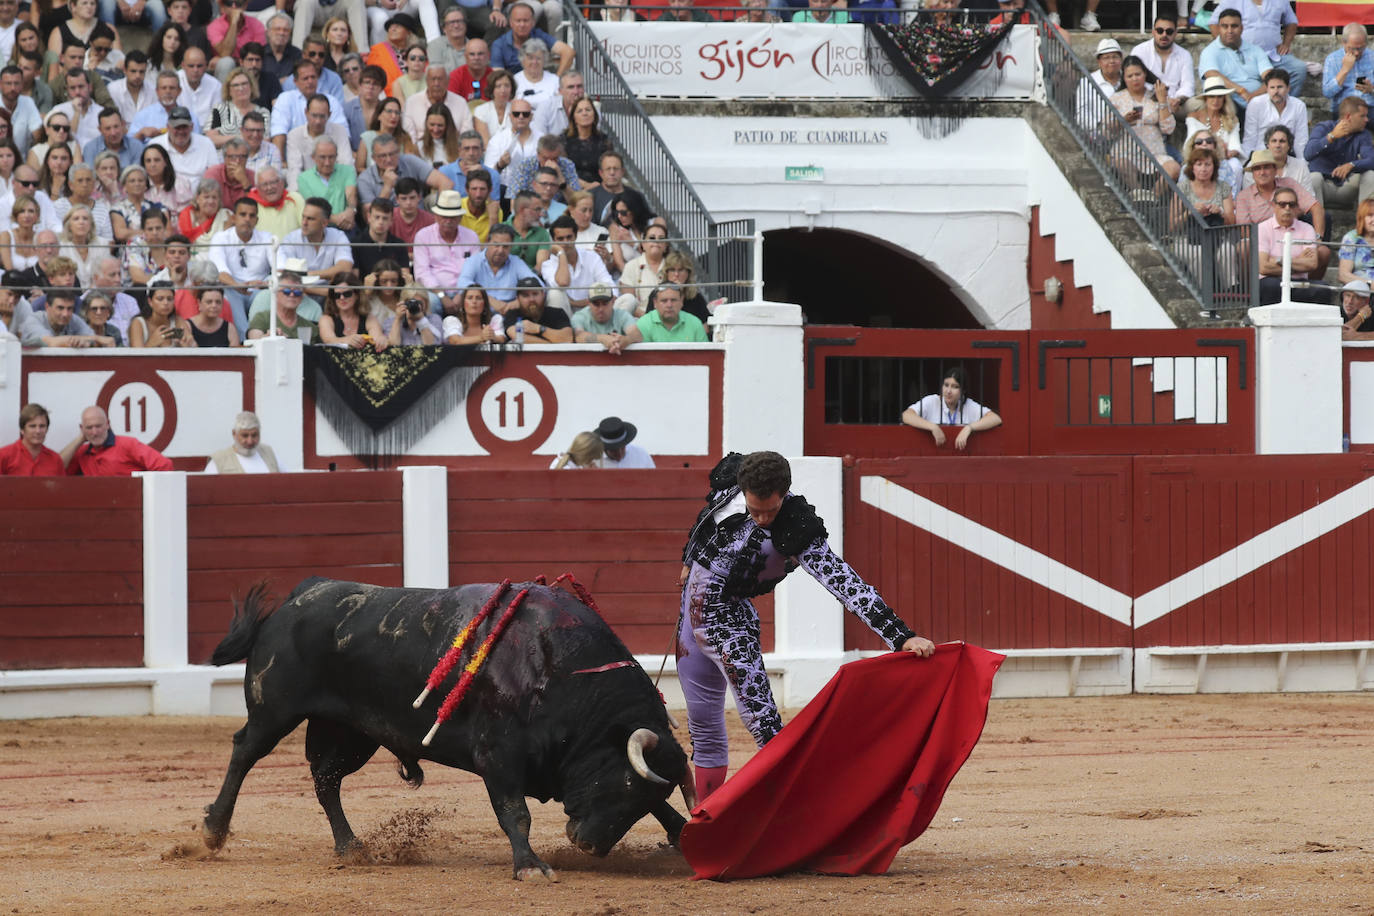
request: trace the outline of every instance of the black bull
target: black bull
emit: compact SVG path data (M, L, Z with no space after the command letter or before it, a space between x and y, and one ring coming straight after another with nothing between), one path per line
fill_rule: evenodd
M229 633L214 652L213 665L245 660L246 725L233 736L234 747L222 790L206 811L203 836L212 850L224 844L239 789L250 768L306 719L306 750L318 799L328 817L339 854L360 846L340 806L340 783L384 747L399 759L401 776L417 787L424 777L417 762L424 758L482 776L498 820L512 845L516 878L554 873L530 848L527 797L564 802L569 840L585 851L604 856L642 816L653 813L675 842L685 821L666 800L675 785L691 784L686 757L673 736L659 695L643 670L634 665L587 672L633 656L598 614L561 589L529 584L512 587L470 641L457 668L417 711L411 706L435 664L497 587L486 583L445 590L386 588L314 578L302 582L274 612L258 586L237 610ZM461 703L427 748L421 744L445 696L516 592L530 589Z

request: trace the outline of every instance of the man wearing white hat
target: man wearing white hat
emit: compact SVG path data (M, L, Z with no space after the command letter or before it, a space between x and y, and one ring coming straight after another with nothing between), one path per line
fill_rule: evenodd
M462 290L459 281L466 259L481 254L481 240L473 230L461 225L463 210L463 195L453 190L441 190L431 211L436 218L435 223L416 232L413 245L415 276L419 284L438 296L444 314L460 314Z
M1371 288L1365 280L1355 279L1343 285L1341 296L1342 340L1374 340L1374 312L1370 305Z
M1109 105L1106 100L1121 87L1123 52L1118 42L1111 38L1104 38L1097 44L1096 55L1098 69L1092 72L1089 78L1081 81L1077 90L1075 108L1079 125L1085 129L1094 130L1099 127ZM1104 98L1097 99L1094 91L1100 91Z
M1195 90L1194 62L1189 52L1175 42L1177 27L1172 16L1157 13L1153 26L1152 37L1136 45L1131 51L1132 55L1141 58L1150 70L1161 78L1168 88L1168 100L1171 111L1176 113L1181 104L1192 98Z

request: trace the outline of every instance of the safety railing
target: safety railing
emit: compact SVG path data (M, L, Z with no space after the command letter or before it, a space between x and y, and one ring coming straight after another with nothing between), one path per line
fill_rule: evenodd
M1057 28L1050 26L1036 6L1044 82L1048 103L1083 149L1107 185L1190 294L1197 298L1205 311L1236 314L1258 304L1258 238L1256 225L1209 225L1187 199L1136 130L1100 90ZM1147 123L1146 129L1158 131L1157 125ZM1160 151L1166 138L1160 133Z
M564 11L587 94L599 104L601 128L625 156L625 167L637 188L644 193L654 211L666 220L671 235L690 240L690 250L700 266L703 280L712 283L725 282L725 261L734 256L733 249L723 250L704 241L724 234L746 236L753 234L753 219L731 221L726 228L717 224L613 61L608 56L580 12L569 4ZM752 266L752 258L742 264L735 260L734 266Z
M302 274L302 302L310 300L322 306L331 289L347 288L391 302L387 308L400 307L409 291L429 297L425 312L442 319L437 296L460 291L455 268L473 257L485 257L489 248L505 248L500 261L516 257L506 241L458 243L416 241L405 248L459 251L457 259L449 258L436 271L451 279L446 284L431 276L415 276L415 264L399 268L399 284L383 285L384 273L373 266L374 276L365 276L356 267L327 281L317 272L333 265L307 264L303 272L286 266L305 244L286 244L281 241L213 244L203 239L192 245L185 277L172 282L175 289L196 292L207 288L225 291L225 314L231 311L228 293L237 290L245 297L244 312L253 298L264 292L268 318L267 336L276 335L278 311L272 306L281 287L281 271ZM678 236L651 240L664 244L663 260L673 253L688 253L689 275L669 277L663 261L657 273L663 279L631 284L625 277L610 284L618 308L634 311L644 307L656 289L673 281L686 294L700 292L710 312L724 302L762 299L762 238L750 219L714 224L721 234L700 237ZM641 252L643 242L614 242L605 240L575 243L579 258L601 258L604 251L620 244L635 253L624 252L628 261ZM517 286L491 284L482 287L490 299L513 304L520 292ZM244 254L255 248L267 248L267 264L278 265L276 270L249 270L249 263L263 263ZM586 298L591 289L584 280L561 289L573 303ZM396 248L396 242L349 242L349 250ZM124 290L95 289L109 297L118 292L142 295L147 287L134 283ZM708 259L719 266L715 278L703 275L701 262ZM559 242L530 242L524 244L550 248L550 257L558 257ZM542 270L530 268L550 292L561 288L547 282ZM213 265L214 279L200 273L199 263ZM228 285L219 276L226 266L233 283ZM220 262L215 259L219 248L227 255ZM167 243L152 246L156 251L169 247ZM347 281L350 273L356 276L356 282ZM705 252L700 259L692 251Z

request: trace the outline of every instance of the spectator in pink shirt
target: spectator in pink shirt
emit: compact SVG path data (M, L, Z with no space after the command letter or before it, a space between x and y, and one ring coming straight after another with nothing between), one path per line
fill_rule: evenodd
M1308 224L1297 219L1298 195L1292 188L1280 187L1273 194L1274 215L1258 225L1260 300L1263 305L1277 303L1281 297L1283 247L1285 236L1292 234L1292 251L1291 274L1293 281L1321 278L1318 254L1321 250L1315 230ZM1330 304L1325 289L1294 288L1292 292L1292 300Z
M212 64L217 78L222 82L230 71L236 66L243 47L252 41L263 45L267 43L265 27L259 19L246 13L247 0L220 0L221 15L208 23L205 28L206 36L213 52Z
M458 280L466 259L481 253L481 241L474 231L461 225L463 209L462 196L458 191L449 190L440 192L432 211L436 219L435 224L419 230L414 237L414 254L415 276L420 285L437 295L444 314L461 314L461 289Z

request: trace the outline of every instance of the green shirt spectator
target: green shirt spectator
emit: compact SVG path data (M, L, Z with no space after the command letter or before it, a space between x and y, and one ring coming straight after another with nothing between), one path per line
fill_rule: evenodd
M655 307L638 320L638 327L645 343L668 343L709 342L701 321L694 316L682 311L682 293L680 288L674 285L665 285L658 288L654 298Z
M347 195L347 188L357 186L357 173L353 165L342 163L335 165L327 181L318 173L318 167L314 167L301 173L298 179L298 191L304 198L319 197L326 199L330 203L332 212L337 215L350 207Z

